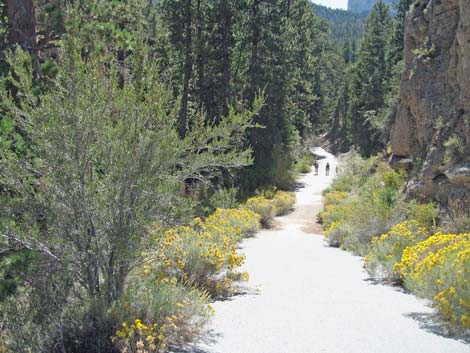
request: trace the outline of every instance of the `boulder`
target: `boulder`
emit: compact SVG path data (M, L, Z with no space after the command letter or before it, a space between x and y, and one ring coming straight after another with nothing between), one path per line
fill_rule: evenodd
M470 188L468 170L464 161L468 161L467 151L463 151L458 156L447 141L456 136L467 145L470 141L470 0L421 0L414 3L406 18L404 50L404 69L400 85L400 97L390 138L391 154L405 157L392 157L390 161L393 168L409 167L413 161L420 161L414 164L414 192L427 198L433 198L439 191L440 187L447 176L448 182L448 192L452 192L452 188Z
M459 185L464 186L470 187L470 163L462 163L453 166L447 170L445 174L451 183Z
M392 169L396 170L396 171L401 169L410 170L413 168L413 163L414 163L413 159L409 157L405 157L396 155L392 155L390 158L389 163Z

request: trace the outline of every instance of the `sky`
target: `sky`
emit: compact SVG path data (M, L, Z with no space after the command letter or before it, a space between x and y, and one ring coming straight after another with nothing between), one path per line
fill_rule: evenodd
M347 4L348 0L310 0L314 3L330 7L334 8L338 8L347 9Z

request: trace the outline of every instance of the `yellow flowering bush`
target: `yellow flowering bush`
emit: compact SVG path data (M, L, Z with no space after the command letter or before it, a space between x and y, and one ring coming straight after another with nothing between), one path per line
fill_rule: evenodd
M269 228L276 213L275 205L273 199L268 199L263 196L256 196L248 199L243 207L253 211L261 216L261 225L265 228Z
M349 196L349 193L341 191L331 191L326 193L323 197L323 201L324 205L336 205L340 203L342 201Z
M117 330L115 336L113 339L117 344L122 353L142 353L146 352L151 353L164 352L168 344L168 340L165 334L166 329L164 325L159 326L158 324L144 324L140 319L136 319L133 323L129 324L123 321L121 329Z
M325 205L324 209L317 217L318 219L323 225L326 228L330 227L331 224L339 222L343 222L347 220L348 216L352 213L352 209L345 203L340 203L338 204L329 204Z
M325 240L329 246L336 247L340 247L343 243L346 237L350 236L350 231L348 226L346 223L339 221L333 221L326 229L324 232Z
M404 280L405 286L418 295L435 300L434 304L439 310L443 317L452 322L470 328L470 234L446 234L438 233L423 241L405 249L401 261L395 266L395 270Z
M295 205L296 199L295 193L291 192L279 191L273 190L271 191L264 191L263 196L256 196L248 199L243 207L252 211L260 215L261 219L260 220L263 227L268 229L271 225L272 221L275 216L280 216L285 215L291 211Z
M396 225L387 233L373 239L371 243L369 254L365 258L365 268L372 276L385 277L392 279L398 279L394 274L394 267L396 263L400 262L404 249L426 239L429 235L426 229L419 226L418 222L414 221L406 221Z
M218 209L204 220L196 218L190 226L178 226L167 230L157 238L157 247L155 260L150 262L149 269L159 281L169 281L173 279L180 283L188 283L207 290L214 296L225 295L234 290L234 280L238 279L237 270L244 262L244 255L238 252L238 245L242 238L251 235L259 229L260 217L257 213L247 209Z
M115 306L113 313L116 321L121 323L116 329L113 341L122 353L157 353L166 352L169 344L180 344L191 341L200 335L204 326L212 315L213 311L207 303L209 297L197 289L182 285L174 281L157 281L144 273L142 269L138 269L132 278L126 290L126 294Z
M296 199L295 193L291 192L279 191L277 191L273 199L274 207L276 216L280 216L285 215L291 211L295 205Z
M215 212L205 219L205 224L225 224L236 229L238 231L244 236L248 236L254 234L259 230L260 226L260 215L248 209L222 209L218 208Z
M401 261L395 265L394 270L395 271L406 280L412 278L416 272L417 269L422 269L424 264L435 258L436 254L450 245L457 243L463 240L469 240L470 236L469 234L448 234L436 233L436 234L419 243L414 246L410 247L404 249ZM420 265L420 263L425 260L427 261Z

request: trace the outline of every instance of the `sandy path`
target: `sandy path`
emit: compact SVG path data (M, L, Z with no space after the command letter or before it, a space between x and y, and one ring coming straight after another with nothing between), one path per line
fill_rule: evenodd
M206 342L187 349L187 352L200 353L206 352L229 353L316 353L323 352L346 353L416 353L457 353L470 352L470 346L461 339L444 337L442 328L431 321L432 311L425 302L396 288L371 283L362 269L362 260L338 249L326 247L314 224L315 215L321 208L321 191L329 185L334 175L336 159L319 148L316 152L328 157L320 161L320 176L306 175L299 181L305 186L297 192L296 210L290 215L277 219L278 227L274 230L262 231L254 237L243 242L242 247L247 259L244 267L250 274L247 294L213 304L216 314L209 329ZM331 163L333 175L326 178L324 167L327 160Z

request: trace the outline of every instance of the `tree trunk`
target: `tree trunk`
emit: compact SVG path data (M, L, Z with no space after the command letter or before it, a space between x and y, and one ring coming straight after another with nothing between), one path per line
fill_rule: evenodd
M254 0L251 7L252 25L251 51L250 66L249 70L250 80L250 91L248 97L251 103L253 102L256 94L257 86L257 68L259 59L258 58L258 49L260 38L260 25L258 22L258 16L260 0Z
M231 7L230 0L224 0L222 5L223 7L222 11L223 15L222 26L223 50L223 115L227 116L229 112L229 103L231 92L230 88L231 74L231 57L232 35L232 11Z
M181 138L185 137L187 132L188 124L187 120L190 82L193 72L193 63L192 40L192 1L188 1L186 7L186 12L184 28L185 34L185 58L183 78L183 91L182 98L181 107L179 115L179 133Z
M8 41L12 44L19 44L26 52L35 53L36 49L36 32L35 9L33 0L6 0L5 13L8 19L9 30L8 33Z

